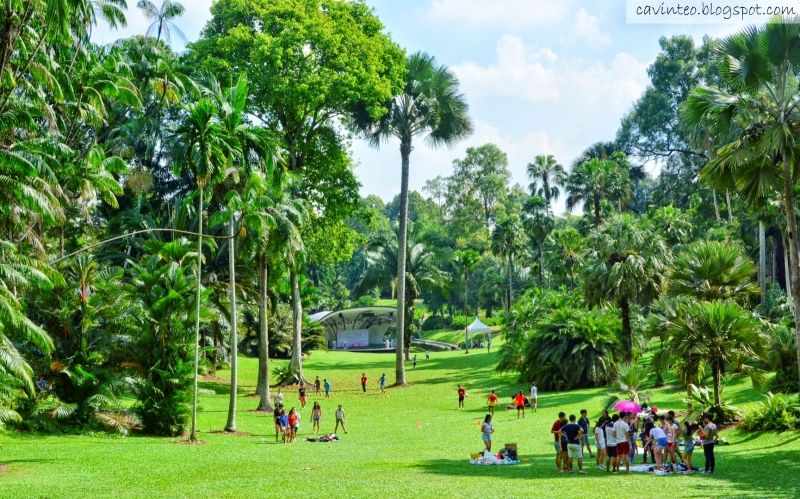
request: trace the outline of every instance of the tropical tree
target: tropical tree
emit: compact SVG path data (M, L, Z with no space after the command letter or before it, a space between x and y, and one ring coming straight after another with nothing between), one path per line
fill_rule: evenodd
M647 226L637 221L630 214L621 214L613 217L591 232L588 238L589 248L585 256L584 275L584 293L589 304L594 305L612 302L619 306L622 322L622 342L625 362L633 361L633 333L631 325L631 305L636 304L645 305L655 299L665 290L670 262L670 251L662 238Z
M670 294L690 296L704 301L725 300L730 299L742 304L746 302L760 290L754 280L756 273L756 266L746 255L743 248L734 242L699 241L692 244L676 255L670 282Z
M513 281L514 269L513 264L514 258L522 246L521 233L521 225L518 217L511 215L498 222L495 226L491 236L491 245L492 251L495 255L506 258L506 264L508 288L508 293L506 303L506 312L509 312L513 303Z
M523 206L522 215L522 224L532 244L535 248L538 264L540 285L545 286L545 268L544 245L548 236L553 229L553 219L550 213L549 203L541 195L534 195L527 198Z
M154 33L156 40L160 41L163 36L167 44L171 43L173 34L177 35L181 41L186 41L186 36L173 21L185 13L185 8L181 3L174 0L163 0L160 7L150 0L137 0L137 7L141 9L147 19L152 21L147 30L147 35L152 37Z
M785 225L782 229L789 244L789 269L795 319L795 334L800 340L800 269L794 185L797 180L797 150L800 92L795 84L800 63L800 26L792 20L776 18L762 27L747 29L724 40L720 48L721 79L725 87L698 87L693 90L683 108L684 118L690 126L707 128L718 146L713 159L702 169L701 176L715 187L736 189L750 206L763 206L768 199L776 199L785 215ZM797 357L800 362L800 341L797 341Z
M476 268L480 261L480 255L477 251L470 249L462 249L464 250L459 250L454 253L453 262L456 268L461 272L461 276L463 280L464 290L464 301L463 305L464 315L468 315L468 296L469 278L472 271Z
M557 162L553 155L537 155L532 163L527 164L527 173L531 183L529 188L532 195L538 195L543 197L546 201L548 213L552 214L552 201L558 198L560 194L560 187L564 185L567 179L567 173L563 166Z
M367 127L366 134L372 144L377 146L391 137L399 139L401 159L401 180L397 278L398 283L396 377L396 384L405 386L404 349L406 282L404 278L406 271L408 224L408 183L410 160L414 137L426 134L428 143L433 146L452 144L470 135L472 131L472 123L468 115L468 106L463 95L459 93L459 84L457 78L446 66L438 65L434 57L419 52L408 56L408 67L403 92L392 100L389 110L376 124Z
M564 281L566 281L569 289L572 290L575 286L575 276L582 263L585 250L585 243L584 239L576 229L571 228L553 230L547 237L545 244L545 252L548 258L548 268Z
M199 190L197 215L198 223L197 294L196 300L195 333L196 338L194 366L195 371L191 433L189 438L196 441L197 385L200 331L200 309L202 286L202 262L204 193L206 186L213 186L221 180L226 173L224 169L231 158L241 154L240 145L233 140L219 118L219 109L213 100L204 98L187 106L185 119L176 131L177 146L175 155L177 167L191 171Z
M581 202L584 206L584 211L593 213L595 228L602 223L601 210L603 201L614 202L620 202L628 196L630 191L630 180L628 172L612 160L594 158L578 164L573 169L567 178L565 186L568 193L566 204L567 208L571 210Z

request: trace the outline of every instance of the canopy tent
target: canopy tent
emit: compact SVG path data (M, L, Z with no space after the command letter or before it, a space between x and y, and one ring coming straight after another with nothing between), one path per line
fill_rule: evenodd
M469 341L468 336L473 336L487 334L487 342L490 349L491 345L491 328L483 323L476 315L475 320L471 324L465 328L465 352L469 352Z

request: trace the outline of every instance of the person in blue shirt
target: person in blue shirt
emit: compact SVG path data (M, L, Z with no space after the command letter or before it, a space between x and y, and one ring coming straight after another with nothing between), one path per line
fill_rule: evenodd
M382 393L385 394L386 381L386 377L385 373L383 373L380 378L379 381L379 386Z
M328 379L323 379L323 383L325 394L326 399L330 399L331 385L331 384Z
M573 471L573 461L576 456L578 460L579 473L584 475L583 464L583 456L581 443L583 434L583 429L576 422L576 416L573 414L569 416L569 423L560 428L561 435L566 438L567 444L567 468L571 474Z
M589 430L590 422L588 418L586 409L581 409L580 413L580 417L577 422L583 431L581 439L581 447L585 446L591 458L593 454L591 447L589 437Z

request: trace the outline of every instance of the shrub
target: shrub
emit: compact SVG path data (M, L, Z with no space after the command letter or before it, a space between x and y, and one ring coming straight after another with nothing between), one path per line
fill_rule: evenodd
M446 329L451 327L450 321L446 318L442 316L436 315L431 315L425 319L422 325L421 329L424 331L430 331L435 330Z
M749 431L755 431L759 430L768 431L783 431L796 429L800 429L800 401L797 396L792 396L780 393L774 394L770 392L766 396L764 401L755 409L747 414L742 422L742 428Z
M474 317L470 316L459 315L455 315L452 320L451 323L452 328L457 329L463 329L470 325L474 321Z
M373 295L361 295L353 304L353 308L364 307L372 307L378 304L378 297Z
M709 388L704 386L700 387L690 384L689 386L691 397L686 399L686 402L692 404L693 410L687 415L687 419L691 419L700 418L701 415L707 413L711 415L714 422L719 423L735 422L741 419L743 415L742 411L736 407L725 403L724 401L719 405L714 405L713 391Z

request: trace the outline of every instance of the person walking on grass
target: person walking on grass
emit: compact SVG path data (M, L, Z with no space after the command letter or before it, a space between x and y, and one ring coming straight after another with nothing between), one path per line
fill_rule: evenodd
M567 468L570 473L574 473L573 464L576 457L578 461L579 474L584 474L583 465L583 454L582 450L583 430L581 426L576 423L576 416L573 414L569 416L569 423L561 427L561 435L567 439Z
M279 440L279 434L283 435L285 432L285 428L282 422L282 417L284 414L283 407L279 405L275 407L273 414L274 418L275 432L275 441L278 442Z
M343 430L346 435L347 431L345 425L345 411L343 408L342 404L339 404L335 413L336 423L334 433L338 431L340 424Z
M290 410L288 417L289 433L289 442L294 443L299 430L300 420L300 415L293 406Z
M290 441L291 433L289 423L289 416L284 411L281 405L281 414L280 423L282 428L281 431L283 435L283 443L287 443Z
M556 454L556 466L558 472L563 472L566 466L566 459L562 460L562 456L565 457L565 452L562 452L561 437L561 427L567 424L566 415L564 412L559 412L558 417L554 422L551 428L551 433L554 437L554 447Z
M425 352L425 361L430 360L430 353L428 349L426 349Z
M458 408L460 409L464 408L464 401L466 396L466 392L465 388L461 385L458 385L457 394L458 392Z
M362 373L362 376L360 380L362 389L362 392L366 394L367 390L367 385L368 379L365 373Z
M482 437L483 442L485 446L486 451L491 452L492 444L492 435L494 431L492 423L492 414L487 414L481 427Z
M606 445L605 432L603 427L603 423L602 419L598 419L594 428L594 432L597 452L596 455L596 469L604 469L603 462L604 462Z
M312 428L314 435L318 434L320 427L320 423L322 415L321 405L315 401L312 410Z
M580 417L577 423L583 431L581 437L581 450L585 446L589 453L590 457L594 457L591 447L590 443L589 430L590 422L587 415L588 414L586 409L580 409Z
M319 376L316 376L314 383L315 390L315 394L318 395L321 393L321 382Z
M277 392L274 396L274 402L275 406L283 406L283 404L285 396L280 387Z
M710 414L706 413L703 418L703 426L700 431L700 437L702 440L703 448L705 459L705 464L703 473L712 474L715 472L715 460L714 449L717 437L717 426L713 422Z
M518 420L520 417L525 418L525 397L521 389L515 396L513 400L516 408L517 415Z
M325 393L325 398L329 400L330 399L331 385L331 384L327 378L323 380L323 384Z
M305 408L307 401L306 389L304 385L301 385L298 391L299 395L299 400L301 404L301 408Z
M538 389L535 383L532 382L530 389L530 403L532 408L534 412L537 412L538 402Z
M383 373L380 378L379 381L379 386L382 394L385 394L386 382L386 375L387 374Z
M617 461L617 445L614 433L614 425L620 417L615 413L610 419L606 420L605 426L606 444L606 452L607 456L606 461L606 472L618 472Z
M415 370L417 363L417 356L416 353L413 357L412 362L413 367Z
M495 408L498 402L498 398L494 390L493 389L487 398L488 413L494 415L495 411Z

